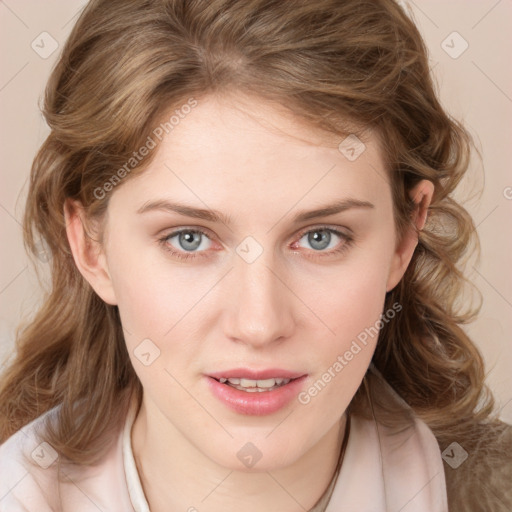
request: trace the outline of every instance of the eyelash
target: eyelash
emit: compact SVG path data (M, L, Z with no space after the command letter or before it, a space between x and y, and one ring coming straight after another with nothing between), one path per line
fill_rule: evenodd
M337 255L341 255L349 249L354 241L352 237L335 229L328 226L319 226L314 228L306 230L300 233L299 240L305 235L312 232L321 231L327 231L333 233L343 239L344 241L339 248L328 251L316 251L319 258L330 257ZM172 256L182 260L188 260L204 257L201 253L207 251L202 251L197 253L191 252L187 253L178 251L170 248L168 241L181 233L186 232L199 233L209 238L208 233L200 229L179 229L157 240L162 246L165 251L170 252Z

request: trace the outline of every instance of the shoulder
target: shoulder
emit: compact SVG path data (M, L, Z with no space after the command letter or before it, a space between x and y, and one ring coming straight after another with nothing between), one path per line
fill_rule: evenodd
M512 426L502 421L479 423L468 428L464 436L443 447L443 454L450 510L464 510L468 512L477 512L490 510L498 512L509 512L512 508L512 449Z
M0 445L0 512L14 512L30 510L37 510L43 512L54 510L56 504L52 503L52 496L56 496L53 486L56 480L56 453L48 443L41 442L38 435L45 422L56 410L52 409L18 431Z
M54 511L69 512L95 512L102 510L113 512L122 512L133 511L128 492L123 461L122 442L122 432L118 433L117 438L113 438L100 462L94 465L82 465L72 464L57 452L44 438L46 422L57 420L59 405L44 414L14 434L0 446L0 512L20 512L25 511L50 512Z
M435 436L425 423L418 419L403 418L402 426L385 424L353 413L350 420L351 424L345 454L327 512L333 512L342 509L347 511L378 510L393 510L405 512L444 512L448 510L443 468L440 450Z
M374 425L377 431L382 452L388 467L389 471L400 471L406 474L413 468L419 473L423 471L427 472L419 479L424 481L426 474L438 474L444 481L443 466L440 447L438 441L430 427L422 420L406 402L394 389L377 369L372 364L367 378L368 384L367 398L362 413L370 423Z
M366 387L361 389L357 406L354 411L359 418L359 428L364 434L359 443L363 446L371 441L375 446L374 452L379 460L379 476L374 477L375 482L381 481L383 498L382 502L387 504L389 510L441 512L448 510L447 495L444 470L439 443L430 427L424 422L392 387L377 369L372 364L366 377Z
M425 422L415 416L411 422L401 428L391 427L380 424L376 425L379 437L382 460L382 467L387 483L387 505L393 505L391 509L407 511L448 511L446 483L440 448L435 435Z

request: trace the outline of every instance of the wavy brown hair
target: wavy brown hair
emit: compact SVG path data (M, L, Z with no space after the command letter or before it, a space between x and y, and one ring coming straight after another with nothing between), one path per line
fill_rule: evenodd
M391 185L397 231L400 237L411 224L412 202L407 192L422 178L436 185L427 223L406 274L397 287L387 294L385 309L399 301L404 310L382 328L373 361L377 369L433 431L442 446L475 424L491 418L493 398L485 384L482 356L462 328L478 310L462 310L458 301L467 284L462 267L471 247L477 248L475 226L466 209L451 196L468 168L473 141L467 129L444 111L437 97L428 62L428 52L413 20L393 0L94 0L86 6L67 41L47 85L43 111L51 132L33 162L24 220L24 234L27 251L36 257L42 242L50 254L51 283L39 311L17 331L17 354L3 374L0 390L0 442L49 409L62 404L58 424L47 433L47 440L58 452L77 464L90 464L100 459L112 432L124 418L128 402L135 394L140 404L142 388L129 359L117 307L103 303L76 268L67 239L63 205L68 198L79 200L88 218L102 222L111 194L95 194L132 156L169 112L189 102L217 92L240 91L283 105L311 126L343 138L352 132L364 141L367 128L380 132ZM142 172L152 159L153 152L131 171L131 175ZM350 406L355 409L362 396L358 391Z

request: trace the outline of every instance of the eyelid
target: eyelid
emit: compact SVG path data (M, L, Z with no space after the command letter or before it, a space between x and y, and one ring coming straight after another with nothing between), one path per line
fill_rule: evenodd
M213 232L209 229L201 226L188 226L180 226L163 230L163 234L158 236L159 239L165 238L169 239L173 237L178 235L183 232L196 232L201 233L206 236L209 240L213 241L217 238Z
M341 226L336 225L322 224L316 224L318 225L309 226L300 230L298 236L302 237L305 234L311 231L318 230L330 230L341 234L347 237L353 237L353 232L349 228Z

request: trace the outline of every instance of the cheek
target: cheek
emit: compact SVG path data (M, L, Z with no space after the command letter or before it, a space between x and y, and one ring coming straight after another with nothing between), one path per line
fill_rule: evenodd
M357 287L346 291L347 293L332 297L335 308L324 303L325 318L329 318L330 335L320 339L321 367L325 369L329 368L337 361L341 361L343 368L338 367L336 374L342 371L345 376L351 375L351 379L358 379L359 374L361 379L370 361L377 342L379 331L379 323L385 298L385 293L382 284L377 285L369 279L358 281Z
M126 344L133 366L145 388L158 390L169 386L170 375L164 370L173 369L180 381L184 379L183 370L187 369L192 373L198 373L197 355L201 348L201 343L196 340L204 340L205 316L212 317L216 313L210 309L205 313L204 308L212 307L207 293L214 287L218 277L207 270L201 273L188 271L186 266L180 267L165 260L165 255L156 257L150 251L141 249L130 251L111 252L112 269L111 276L116 296ZM149 353L150 365L145 366L146 361L142 355Z
M324 318L330 330L322 329L327 335L321 336L316 335L316 350L310 354L312 365L317 371L312 377L307 387L298 398L300 403L308 407L313 416L322 416L326 422L334 422L346 408L359 387L373 356L382 323L381 318L385 296L385 280L382 275L385 270L385 265L376 263L372 268L365 268L364 272L350 272L337 274L344 281L331 286L327 293L317 295L314 299L320 316Z
M309 289L309 301L313 308L331 329L331 337L337 336L342 344L352 338L367 327L375 323L382 311L386 293L386 286L389 269L389 259L378 252L372 253L363 253L336 268L330 273L322 276L323 286L313 280L301 279L303 289Z
M302 280L304 288L311 290L308 299L319 319L312 319L308 329L315 334L317 349L313 355L321 372L327 372L330 367L330 375L324 375L327 380L335 380L338 384L328 387L348 386L347 392L355 391L366 370L374 351L382 325L381 321L386 293L386 285L391 255L389 248L381 246L380 250L360 251L354 259L349 259L342 265L333 270L332 275L324 275L322 281L329 284L314 287L314 280ZM332 379L332 373L336 373L336 379ZM352 383L357 385L352 389Z
M109 270L128 348L131 352L142 340L147 338L157 340L172 326L173 316L172 312L176 306L181 287L168 281L162 274L162 269L155 265L145 260L145 251L129 241L122 241L123 237L119 235L110 241L110 248L108 260Z

